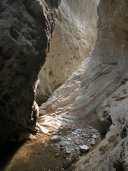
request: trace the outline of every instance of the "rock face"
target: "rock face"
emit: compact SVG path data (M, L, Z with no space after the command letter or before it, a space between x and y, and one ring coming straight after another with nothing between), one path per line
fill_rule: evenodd
M55 8L57 8L59 4L59 1L43 0L27 0L29 1L21 0L16 1L8 0L1 0L0 3L0 142L17 139L21 140L26 136L29 130L32 126L34 117L31 115L34 98L34 91L38 73L45 60L45 57L49 47L49 43L54 26L55 16Z
M65 84L55 91L49 100L41 106L40 110L40 114L49 114L55 113L56 115L60 115L64 118L73 119L87 119L90 114L96 113L104 123L109 123L110 127L108 132L105 137L94 150L91 151L79 161L76 165L76 171L109 171L118 170L123 171L128 170L128 152L127 148L128 140L127 128L128 116L127 117L128 109L127 103L128 99L128 82L127 84L128 76L128 56L127 58L128 50L128 6L127 1L123 0L115 1L117 0L109 1L101 0L98 9L99 20L98 25L98 36L92 56L83 62L81 65L66 82Z
M50 50L47 56L46 61L44 65L39 74L40 82L37 93L37 101L40 103L49 97L53 91L54 90L67 80L71 74L78 66L83 60L83 59L88 57L93 49L97 34L97 6L98 0L81 0L83 1L75 0L62 0L60 6L59 5L58 16L55 28L50 47Z

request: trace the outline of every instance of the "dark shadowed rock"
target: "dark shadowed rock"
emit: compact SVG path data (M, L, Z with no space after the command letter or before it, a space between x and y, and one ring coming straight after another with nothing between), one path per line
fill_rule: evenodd
M1 0L0 3L0 142L1 142L13 139L14 140L22 139L27 136L34 122L35 117L31 114L34 97L34 90L36 86L36 82L38 73L45 60L46 54L48 52L49 44L54 26L55 20L55 9L58 5L59 1L55 1L51 3L51 1L39 0L19 0L15 1L9 0Z

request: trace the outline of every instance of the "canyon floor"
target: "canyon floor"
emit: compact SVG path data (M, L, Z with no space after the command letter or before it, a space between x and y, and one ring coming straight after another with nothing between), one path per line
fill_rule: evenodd
M8 158L5 164L2 169L5 171L24 171L34 171L38 170L47 171L61 171L66 169L68 171L73 171L74 169L74 164L79 160L81 156L85 156L88 152L94 149L100 141L100 135L99 131L94 128L93 126L86 122L82 120L78 122L74 121L66 121L59 117L60 118L53 116L45 116L40 118L38 123L37 125L38 133L35 135L30 135L29 139L21 144L17 145L16 147L12 146L13 147L11 151L9 149L8 154L6 157L8 156Z

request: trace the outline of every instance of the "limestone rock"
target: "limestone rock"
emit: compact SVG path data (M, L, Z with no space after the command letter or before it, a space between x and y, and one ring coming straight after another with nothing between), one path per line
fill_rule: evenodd
M71 158L65 158L63 164L64 169L66 169L70 167L72 163L72 162Z
M128 76L128 41L127 37L128 29L128 22L127 18L128 14L128 6L126 0L119 0L118 2L115 0L111 1L107 1L101 0L98 9L99 20L98 23L98 35L94 50L90 58L86 59L78 68L66 82L54 92L47 102L40 107L40 111L50 109L53 105L55 110L51 112L57 113L62 116L66 119L76 120L81 119L86 119L91 115L97 113L103 122L102 126L107 123L110 127L107 131L108 131L103 140L91 151L79 161L76 165L76 171L93 171L128 170L127 143L128 138L127 135L127 125L128 119L127 115L128 111L128 95L128 82L127 84ZM70 100L70 102L61 107L62 102L65 98Z
M126 37L126 33L128 32L128 20L126 19L128 15L128 7L127 2L123 0L115 1L107 1L101 0L100 4L98 8L99 18L99 30L98 37L94 52L92 56L96 58L102 63L111 64L117 68L118 68L117 73L122 76L120 78L118 77L113 83L111 80L111 85L118 80L118 86L112 87L117 90L108 92L105 100L101 103L96 111L102 121L107 122L111 119L112 124L108 131L108 132L103 141L91 152L84 157L81 161L77 163L76 171L85 171L85 167L87 171L101 171L124 170L128 171L128 156L127 158L128 151L126 146L128 138L127 129L128 116L127 115L128 107L127 103L128 103L127 93L128 85L127 81L128 69L127 71L128 61L127 55L128 51L128 41ZM112 72L108 75L114 79L114 74L112 77ZM107 80L105 84L109 85ZM102 85L100 88L103 87L103 82ZM94 99L98 101L98 98ZM98 80L98 78L95 79Z
M53 135L55 136L51 137L51 141L53 142L57 142L61 141L61 137L57 135Z
M54 90L67 80L71 74L78 66L83 60L89 56L94 46L97 34L97 4L98 0L81 0L83 1L75 0L62 0L60 6L59 5L58 16L54 32L50 46L50 50L47 56L46 61L44 65L39 74L40 82L37 93L37 100L39 103L45 100L50 96L53 91Z
M34 91L36 83L38 73L45 60L46 54L49 47L49 43L54 26L56 17L55 10L57 8L58 4L50 0L44 1L46 0L26 0L28 1L22 0L15 1L9 0L1 0L0 3L0 114L0 142L1 142L13 139L22 139L27 136L32 126L32 119L33 119L31 115L34 98Z
M86 145L80 145L79 148L80 146L80 151L83 153L85 153L89 151L89 147Z

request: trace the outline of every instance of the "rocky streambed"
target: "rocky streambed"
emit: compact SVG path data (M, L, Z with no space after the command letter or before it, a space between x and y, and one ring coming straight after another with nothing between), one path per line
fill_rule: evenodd
M37 125L37 129L38 133L36 135L32 135L30 134L28 141L22 144L8 160L6 164L6 167L2 168L5 171L24 171L34 171L38 170L45 171L64 171L62 170L73 171L74 169L74 165L80 158L80 157L85 155L90 151L94 149L96 145L100 142L100 135L99 131L94 128L95 127L88 125L90 124L84 121L79 121L67 120L58 116L49 115L45 115L40 117L38 122Z
M40 117L39 122L37 125L38 129L39 127L39 132L41 132L47 135L49 135L49 143L48 145L45 141L44 143L47 147L49 144L49 148L53 149L55 153L53 154L55 158L61 158L62 169L69 169L73 170L73 166L75 162L77 162L80 158L80 157L85 155L90 151L94 149L96 145L100 142L101 138L100 132L91 125L90 126L90 121L80 120L76 121L76 120L69 119L65 119L63 116L59 115L52 114L50 115L45 115Z

